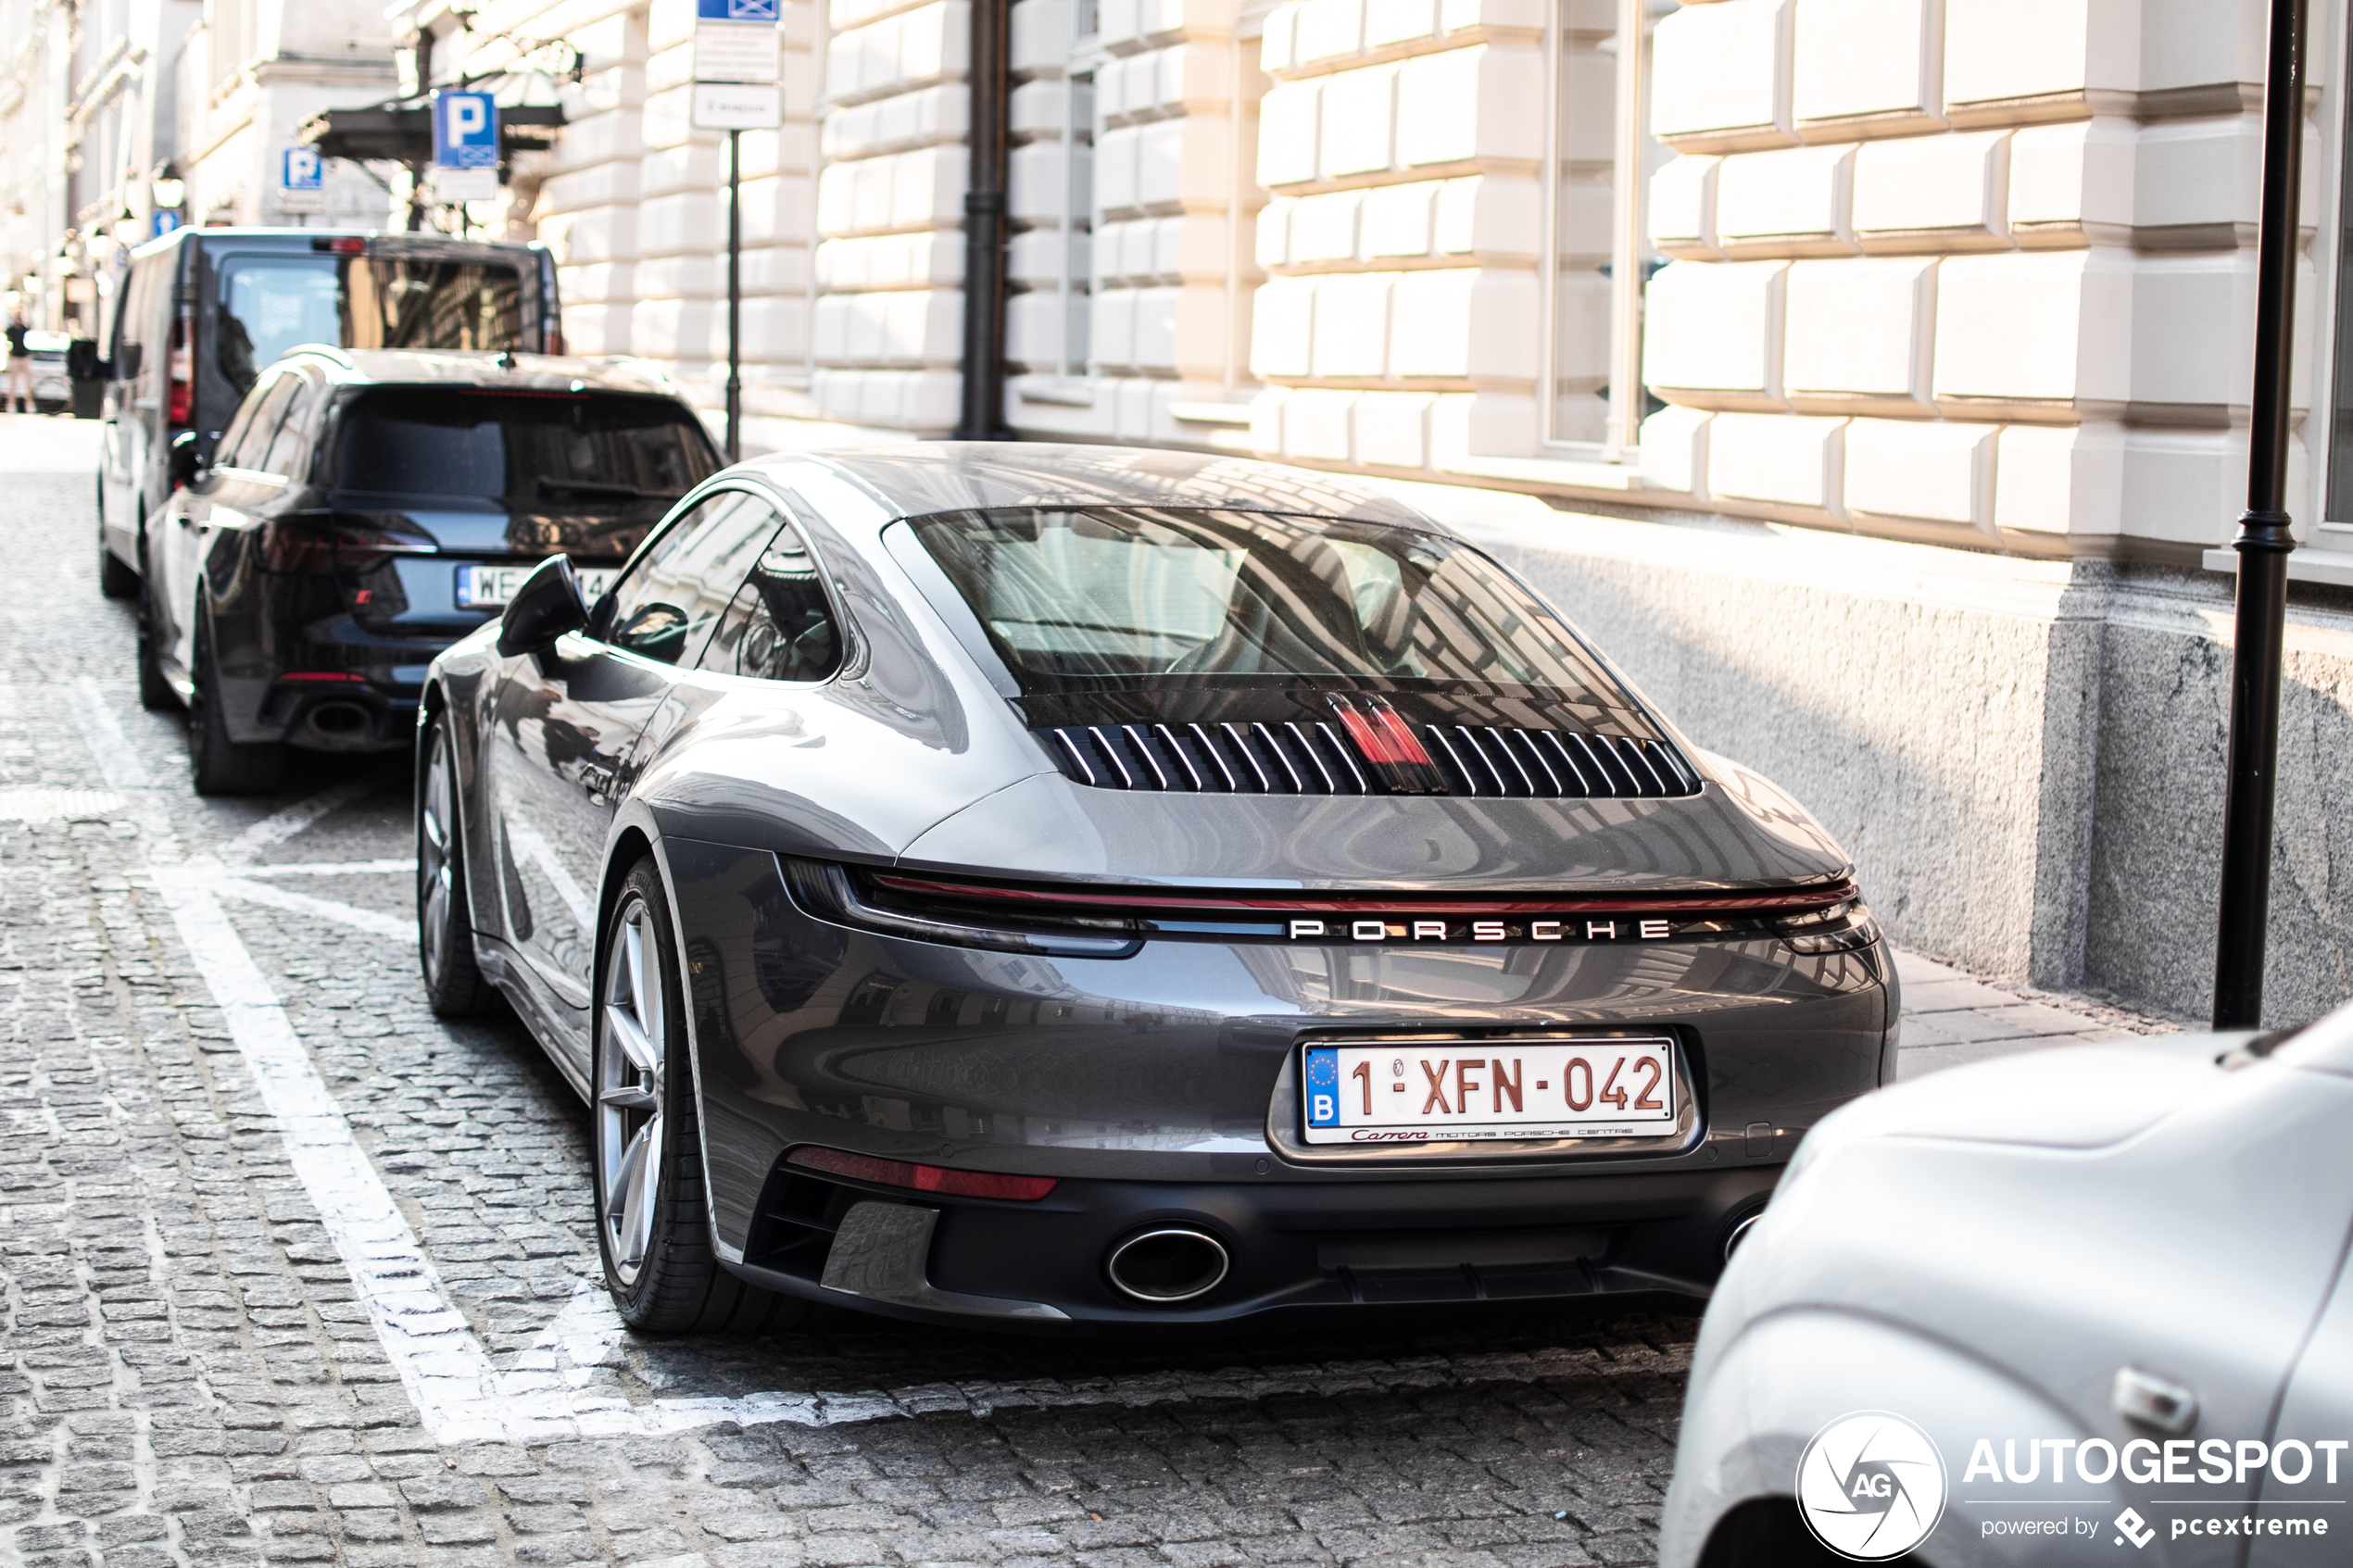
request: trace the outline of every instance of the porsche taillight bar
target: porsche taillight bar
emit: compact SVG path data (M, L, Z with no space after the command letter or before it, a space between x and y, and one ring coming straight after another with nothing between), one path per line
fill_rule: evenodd
M875 886L895 893L1004 905L1010 909L1129 909L1215 915L1221 913L1340 913L1450 914L1467 918L1492 915L1674 914L1702 917L1775 916L1829 908L1855 899L1858 891L1851 879L1801 889L1711 893L1466 896L1282 893L1167 892L1108 886L1085 889L1028 887L923 877L893 872L870 872Z

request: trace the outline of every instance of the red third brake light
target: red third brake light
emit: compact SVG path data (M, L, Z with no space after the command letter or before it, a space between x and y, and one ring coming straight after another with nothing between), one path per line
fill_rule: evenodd
M1401 764L1430 766L1430 759L1420 743L1394 712L1383 705L1367 713L1350 704L1340 704L1335 706L1339 719L1367 760L1376 764Z
M876 1184L954 1196L1034 1202L1050 1195L1057 1185L1056 1178L1029 1177L956 1170L868 1157L815 1146L803 1146L787 1156L788 1163Z

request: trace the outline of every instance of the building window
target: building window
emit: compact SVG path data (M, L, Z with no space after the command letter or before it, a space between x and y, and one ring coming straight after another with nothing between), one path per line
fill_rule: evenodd
M1544 335L1541 409L1546 445L1587 456L1619 458L1636 446L1641 420L1653 406L1640 380L1642 286L1662 260L1644 232L1643 197L1649 177L1670 155L1648 135L1647 108L1652 31L1660 19L1679 8L1678 0L1560 0L1551 8L1547 40L1549 134L1543 180L1547 232L1541 265L1548 321Z

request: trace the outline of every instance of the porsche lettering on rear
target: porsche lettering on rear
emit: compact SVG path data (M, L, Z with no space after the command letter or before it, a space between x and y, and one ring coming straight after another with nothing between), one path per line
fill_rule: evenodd
M1420 917L1369 917L1348 920L1294 919L1287 923L1290 940L1327 943L1340 939L1356 942L1404 941L1455 944L1466 943L1659 940L1677 935L1677 922L1660 919L1495 921L1435 919Z

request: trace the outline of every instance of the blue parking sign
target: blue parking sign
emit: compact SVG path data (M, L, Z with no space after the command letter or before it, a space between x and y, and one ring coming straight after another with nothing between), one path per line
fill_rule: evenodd
M322 160L315 148L308 146L291 146L283 150L282 167L282 187L288 191L316 192L322 189Z
M435 92L434 105L434 166L445 169L495 168L498 161L498 113L493 95L486 92Z
M781 19L778 0L698 0L698 19L701 20L720 20L777 22Z

